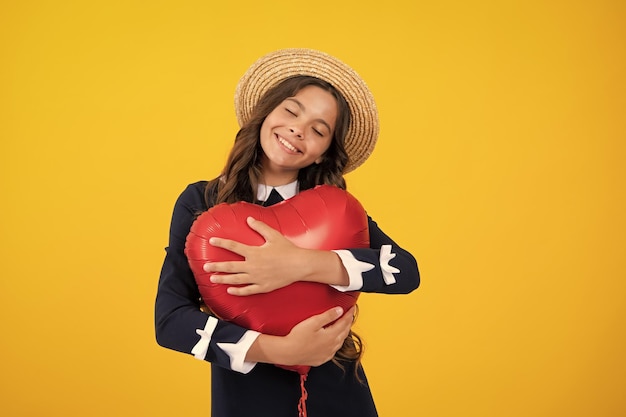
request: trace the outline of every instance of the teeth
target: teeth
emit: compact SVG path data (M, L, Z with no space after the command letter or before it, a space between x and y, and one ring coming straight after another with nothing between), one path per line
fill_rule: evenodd
M297 148L294 147L289 143L280 137L278 137L279 142L285 146L285 147L294 152L299 152Z

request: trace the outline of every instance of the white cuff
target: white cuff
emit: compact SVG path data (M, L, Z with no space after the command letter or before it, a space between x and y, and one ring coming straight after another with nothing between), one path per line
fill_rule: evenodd
M396 283L396 280L393 274L401 272L400 270L388 264L390 260L396 257L396 254L391 252L392 245L382 245L380 252L380 261L381 269L383 274L383 278L386 284L389 285Z
M374 268L374 265L357 260L351 252L347 250L333 250L339 256L349 276L349 286L330 285L334 288L341 292L354 291L360 290L363 286L363 278L362 273L370 270Z
M246 362L245 358L248 351L251 346L260 334L260 333L252 330L248 330L237 343L217 343L217 346L223 350L230 358L230 365L232 370L245 374L251 371L256 366L257 362Z
M196 329L196 333L201 336L200 340L196 344L191 351L195 358L200 360L204 360L208 351L209 346L212 335L218 323L218 319L210 315L205 325L204 329Z

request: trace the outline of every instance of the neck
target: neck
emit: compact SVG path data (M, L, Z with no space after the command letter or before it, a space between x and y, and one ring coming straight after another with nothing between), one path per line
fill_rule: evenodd
M276 187L282 186L288 184L289 184L297 180L297 176L295 176L287 178L275 178L271 176L268 176L264 174L261 179L261 183L267 186Z
M260 182L268 186L275 187L288 184L293 182L298 179L298 170L295 171L291 170L287 171L274 168L267 166L270 164L263 164L261 175Z

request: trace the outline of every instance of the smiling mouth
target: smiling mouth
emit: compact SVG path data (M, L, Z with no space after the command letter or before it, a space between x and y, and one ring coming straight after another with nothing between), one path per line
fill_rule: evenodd
M301 153L301 151L293 146L292 144L288 142L280 136L276 135L278 142L284 147L288 150L294 153Z

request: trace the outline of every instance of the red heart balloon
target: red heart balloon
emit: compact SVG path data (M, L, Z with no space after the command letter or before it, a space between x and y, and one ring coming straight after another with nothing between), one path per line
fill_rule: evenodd
M369 247L369 237L367 216L359 201L346 191L330 185L321 185L312 189L306 190L287 200L269 207L265 207L245 202L217 205L200 215L193 224L186 241L185 251L204 302L219 317L247 328L267 334L285 336L298 323L309 317L323 312L335 306L340 306L346 311L356 303L359 292L340 292L328 285L310 282L297 282L269 293L246 296L234 296L226 293L227 285L215 284L210 281L211 274L203 271L203 265L207 262L242 260L241 256L229 251L211 246L208 242L211 237L227 238L249 245L261 245L265 242L263 237L249 227L246 220L249 216L262 221L277 230L298 247L326 250ZM285 367L305 374L309 367Z

